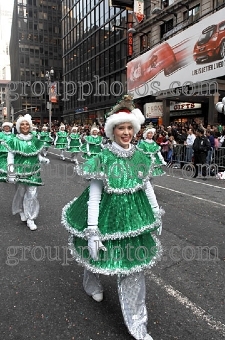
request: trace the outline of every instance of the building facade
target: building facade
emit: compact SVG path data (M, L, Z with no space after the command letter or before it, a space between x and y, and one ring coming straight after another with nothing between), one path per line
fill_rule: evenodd
M147 119L155 124L163 124L167 126L173 122L189 124L193 122L207 124L225 123L225 116L215 111L215 104L225 96L225 27L224 10L225 4L224 0L176 1L168 1L156 1L145 8L145 19L140 23L135 25L134 44L134 53L132 59L127 65L127 88L133 94L136 101L143 110Z
M127 31L132 23L132 19L128 11L115 7L109 7L109 0L88 0L80 1L64 0L62 3L62 29L63 51L63 71L64 93L64 108L63 115L64 121L70 123L74 122L83 124L93 122L94 120L103 121L105 113L111 108L126 90L126 71L127 57L133 53L129 48L127 37Z
M19 114L28 111L32 116L35 123L48 123L50 113L52 120L61 121L63 103L59 95L57 98L57 102L52 105L52 112L48 111L48 104L51 82L46 78L46 74L52 67L54 70L54 81L59 87L62 80L62 52L61 29L61 0L15 0L14 5L11 34L10 47L11 80L10 89L10 101L14 111L15 120Z

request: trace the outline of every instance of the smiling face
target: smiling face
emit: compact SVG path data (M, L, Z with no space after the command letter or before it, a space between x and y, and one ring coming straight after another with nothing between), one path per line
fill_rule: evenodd
M131 123L127 122L128 123L122 123L115 126L113 131L115 140L116 143L125 149L129 149L129 145L134 135L134 131L133 127Z
M152 131L150 132L148 132L146 138L147 139L151 140L152 139L154 135Z
M11 131L11 127L7 125L6 124L3 128L3 131L6 132L10 132Z
M24 134L25 135L29 134L30 130L30 126L28 122L25 120L23 120L20 125L20 133Z

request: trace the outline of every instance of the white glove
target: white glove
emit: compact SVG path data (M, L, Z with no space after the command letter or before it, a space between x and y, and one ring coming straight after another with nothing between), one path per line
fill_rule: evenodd
M99 256L99 250L107 251L105 250L107 250L104 246L100 240L99 236L95 235L97 236L91 236L88 240L88 245L89 253L93 260L98 260Z

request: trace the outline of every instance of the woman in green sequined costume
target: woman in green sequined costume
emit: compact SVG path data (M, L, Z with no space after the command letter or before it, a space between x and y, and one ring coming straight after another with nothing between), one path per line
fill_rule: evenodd
M56 149L60 149L61 151L60 155L60 159L65 160L64 152L67 148L68 144L68 134L65 130L65 125L61 123L59 130L56 134L56 139L55 137L54 145Z
M118 292L125 323L130 334L137 340L153 340L147 332L147 314L145 302L145 280L144 271L152 267L161 256L161 246L159 241L153 233L155 232L161 233L161 213L152 187L149 180L154 168L155 157L149 157L130 143L133 137L139 130L144 118L140 110L134 108L130 96L124 96L121 102L112 109L106 121L105 132L107 137L113 140L112 145L106 145L101 153L88 161L78 168L79 175L91 180L90 186L86 188L79 198L75 199L64 207L62 215L62 223L71 235L69 243L74 259L85 267L83 282L84 291L96 301L100 302L103 298L103 288L98 274L117 275Z
M0 132L0 182L5 182L7 179L7 162L8 150L6 147L2 142L6 142L10 139L15 136L11 131L13 124L10 122L4 122L2 125L3 132Z
M143 134L143 139L139 141L137 145L137 149L142 150L147 156L148 154L150 158L155 158L154 165L155 163L154 168L152 172L152 176L159 176L165 174L165 173L162 168L162 165L166 165L167 164L164 159L161 153L161 147L153 140L156 129L151 126L147 126Z
M99 131L98 126L97 128L96 124L93 124L90 131L90 136L85 136L84 139L84 144L80 146L80 151L83 152L82 157L82 158L86 160L90 159L98 154L102 149L102 144L103 140L102 136L100 136L98 135Z
M37 198L37 186L43 185L41 177L41 169L40 164L43 163L49 164L49 160L41 156L41 151L43 147L43 143L36 138L31 132L32 128L32 122L30 114L25 114L27 115L19 117L16 123L16 128L18 133L15 137L10 139L4 145L8 148L7 167L8 171L7 178L8 183L13 183L17 185L17 189L12 204L12 211L13 215L19 213L20 215L21 221L26 221L28 227L32 230L38 229L34 221L37 217L39 212L39 202Z
M68 144L67 151L71 153L71 161L73 161L77 164L78 163L77 158L78 153L80 153L81 139L80 141L81 136L79 132L78 131L78 126L74 126L71 128L71 132L68 137Z
M43 143L43 149L42 151L44 156L46 156L48 151L48 148L52 145L53 141L53 137L52 139L51 134L48 130L48 127L45 125L43 125L42 130L38 135L38 139Z

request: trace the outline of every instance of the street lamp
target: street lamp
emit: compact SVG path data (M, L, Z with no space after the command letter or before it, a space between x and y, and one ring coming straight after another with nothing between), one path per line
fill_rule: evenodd
M54 69L51 67L50 71L46 71L45 77L48 83L48 90L49 100L47 105L48 105L47 107L49 111L49 128L51 133L51 123L52 109L51 92L52 80L53 82L54 74Z
M222 100L222 102L218 102L215 106L216 110L220 113L221 113L225 114L225 96Z

